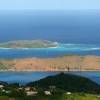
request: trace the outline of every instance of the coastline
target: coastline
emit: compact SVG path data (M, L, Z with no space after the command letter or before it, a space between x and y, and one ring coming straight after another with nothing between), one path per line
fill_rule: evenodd
M0 72L81 72L79 73L84 72L100 72L100 70L81 70L83 71L75 70L69 70L71 71L63 70L55 70L57 71L45 70L46 71L42 70L0 70Z
M68 55L66 56L57 57L51 58L35 58L37 57L32 58L28 58L14 59L6 60L8 59L0 59L0 72L5 72L9 71L14 72L50 72L54 71L55 72L60 72L58 71L62 72L64 71L67 72L71 72L71 71L75 72L79 71L81 72L88 71L92 72L93 71L100 71L100 56L93 56L89 55L85 56L73 55ZM5 69L2 68L5 67Z

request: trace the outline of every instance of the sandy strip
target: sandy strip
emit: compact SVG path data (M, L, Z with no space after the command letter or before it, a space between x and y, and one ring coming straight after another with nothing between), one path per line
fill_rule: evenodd
M26 58L20 59L4 60L5 59L1 60L0 61L0 69L1 69L0 71L100 71L100 56L76 56L74 55L72 56L57 57L55 58Z

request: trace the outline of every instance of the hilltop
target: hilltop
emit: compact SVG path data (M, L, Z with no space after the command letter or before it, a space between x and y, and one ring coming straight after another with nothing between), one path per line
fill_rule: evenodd
M4 82L0 82L0 100L34 100L53 100L90 100L88 99L95 100L100 100L100 95L99 97L100 91L100 85L99 85L87 78L75 75L69 74L67 74L61 73L53 76L49 76L38 81L34 82L32 82L24 86L20 86L18 83L8 84Z
M53 76L49 76L43 79L41 79L38 81L32 82L27 85L29 86L33 86L41 88L45 90L46 88L46 90L50 88L50 86L54 86L53 87L55 86L56 89L65 90L63 91L78 92L93 93L95 93L100 92L100 85L97 84L91 80L87 78L81 76L70 74L60 73L60 74Z

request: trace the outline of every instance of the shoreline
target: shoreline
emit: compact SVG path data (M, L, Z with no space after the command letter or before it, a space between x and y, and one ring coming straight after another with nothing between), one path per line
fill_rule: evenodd
M26 72L24 71L31 72L53 72L51 71L58 72L64 72L64 71L68 72L72 71L75 72L80 71L80 72L84 71L82 72L87 71L91 72L94 71L100 71L100 56L93 56L89 55L85 56L73 55L68 55L64 56L51 58L39 58L35 57L29 58L11 59L0 59L0 72L5 72L9 71L14 72ZM6 69L3 69L4 68Z
M46 70L48 71L40 70L35 70L37 71L33 70L12 70L14 71L10 70L0 70L0 72L61 72L59 73L65 72L69 72L67 73L74 72L81 72L79 73L84 72L100 72L100 70L85 70L81 71L77 70L65 71L64 70L52 71L48 70L50 71Z

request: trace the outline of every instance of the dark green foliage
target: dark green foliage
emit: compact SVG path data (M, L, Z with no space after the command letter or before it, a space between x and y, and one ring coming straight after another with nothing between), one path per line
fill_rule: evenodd
M4 82L0 82L0 84L6 86L3 88L7 91L11 91L7 93L6 92L2 92L2 89L0 89L0 100L90 100L88 99L93 100L100 100L100 98L98 94L95 93L100 93L99 90L100 92L100 85L99 85L92 81L87 78L86 78L79 76L70 74L66 74L62 73L54 76L50 76L48 77L35 82L32 82L27 85L28 87L31 86L36 87L36 91L39 93L35 95L28 96L25 90L25 87L27 86L18 86L20 85L16 83L12 84L8 84ZM44 90L52 92L51 93L51 95L46 95L44 91ZM69 91L72 94L68 94ZM23 89L18 89L21 88ZM96 94L93 94L94 93Z
M11 92L11 93L8 94L9 97L25 97L26 96L25 92L21 90L22 91L17 91L13 89Z
M9 86L13 88L17 88L20 87L19 83L12 83L14 84L9 84Z
M32 82L27 85L31 86L35 86L40 88L41 86L44 90L45 89L49 88L49 86L56 86L56 88L62 89L67 91L76 92L84 92L95 93L99 93L100 89L100 85L99 85L92 81L87 78L82 77L80 76L68 74L64 74L62 73L60 74L55 76L51 76L40 80L35 82Z

